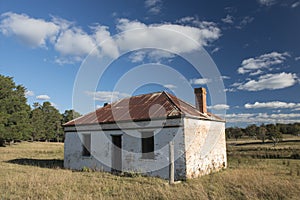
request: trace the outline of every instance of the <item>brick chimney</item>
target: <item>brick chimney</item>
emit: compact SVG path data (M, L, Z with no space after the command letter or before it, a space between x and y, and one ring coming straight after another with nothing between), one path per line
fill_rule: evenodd
M207 109L206 96L206 89L204 88L194 88L195 97L195 101L196 107L201 113L207 113Z

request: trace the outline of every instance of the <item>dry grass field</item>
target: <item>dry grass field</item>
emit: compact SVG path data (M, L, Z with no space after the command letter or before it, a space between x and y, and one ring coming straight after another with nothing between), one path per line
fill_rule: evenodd
M0 200L9 199L231 199L299 199L300 193L300 159L290 159L290 156L300 152L300 143L295 140L294 142L286 142L274 147L270 144L246 144L238 145L233 141L229 142L228 149L228 169L196 179L190 180L174 185L168 185L168 181L157 178L145 177L137 175L133 177L112 175L108 173L100 172L91 172L87 170L83 172L77 172L63 169L63 144L59 143L31 143L25 142L5 147L0 147Z

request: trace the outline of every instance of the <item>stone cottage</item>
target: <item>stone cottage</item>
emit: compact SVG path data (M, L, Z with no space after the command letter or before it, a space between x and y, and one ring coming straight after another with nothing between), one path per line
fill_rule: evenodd
M225 121L207 111L206 100L206 92L205 88L194 88L195 94L196 106L191 105L178 98L173 95L166 92L160 92L140 95L128 98L122 99L111 104L107 104L93 112L64 124L65 137L64 158L64 167L77 170L81 170L85 167L110 172L136 172L164 178L169 178L169 142L174 141L174 154L175 160L174 164L175 180L193 178L226 168L227 164L225 136Z

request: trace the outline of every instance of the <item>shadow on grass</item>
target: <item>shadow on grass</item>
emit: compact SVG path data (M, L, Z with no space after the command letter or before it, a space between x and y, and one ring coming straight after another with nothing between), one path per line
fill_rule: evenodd
M38 166L36 167L46 168L50 168L52 169L61 168L62 170L63 166L63 160L57 159L37 159L25 158L21 158L19 159L15 159L7 161L9 163L17 164L21 165Z

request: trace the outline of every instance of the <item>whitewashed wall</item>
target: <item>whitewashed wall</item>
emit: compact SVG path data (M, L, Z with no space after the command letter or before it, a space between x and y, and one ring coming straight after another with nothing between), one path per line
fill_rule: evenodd
M185 177L186 170L185 167L185 161L183 129L182 119L172 119L165 121L158 120L148 126L147 129L125 129L133 126L125 123L122 126L125 130L113 130L97 131L97 126L85 126L77 127L78 132L67 132L65 142L65 155L64 164L65 168L80 170L84 167L88 167L96 170L111 171L111 150L112 148L111 135L117 135L122 134L122 171L136 172L143 173L153 176L158 176L164 178L168 178L169 176L168 166L169 162L169 141L173 140L175 149L175 179L180 179ZM154 131L154 149L155 159L142 159L141 131ZM83 157L81 140L82 134L91 134L91 157ZM105 125L105 129L116 128L114 124L109 125ZM145 124L145 122L138 122L134 124L138 127ZM170 127L161 129L162 125ZM72 131L72 127L68 127L68 131Z
M96 170L111 171L112 149L111 135L118 135L122 134L122 171L145 173L152 176L157 176L168 179L169 175L168 165L169 163L169 150L168 143L172 140L175 142L174 146L175 154L175 179L195 178L208 173L219 170L227 167L225 132L225 123L185 118L184 120L180 119L173 119L165 121L158 120L147 126L147 129L142 129L137 127L145 126L146 122L139 122L135 123L135 129L131 130L132 124L122 124L123 130L116 130L116 124L107 124L101 127L107 129L104 131L99 131L99 127L95 125L77 127L77 133L73 127L67 127L66 131L72 131L66 133L65 146L65 155L64 164L65 168L80 170L84 167L88 167ZM141 131L154 131L155 155L155 159L142 159ZM83 157L80 137L87 133L91 134L91 157ZM158 128L164 125L169 127L164 129Z
M201 176L221 169L226 168L227 164L226 149L225 132L225 123L221 122L207 121L203 120L191 119L184 119L185 150L186 152L186 172L187 178L193 178Z

